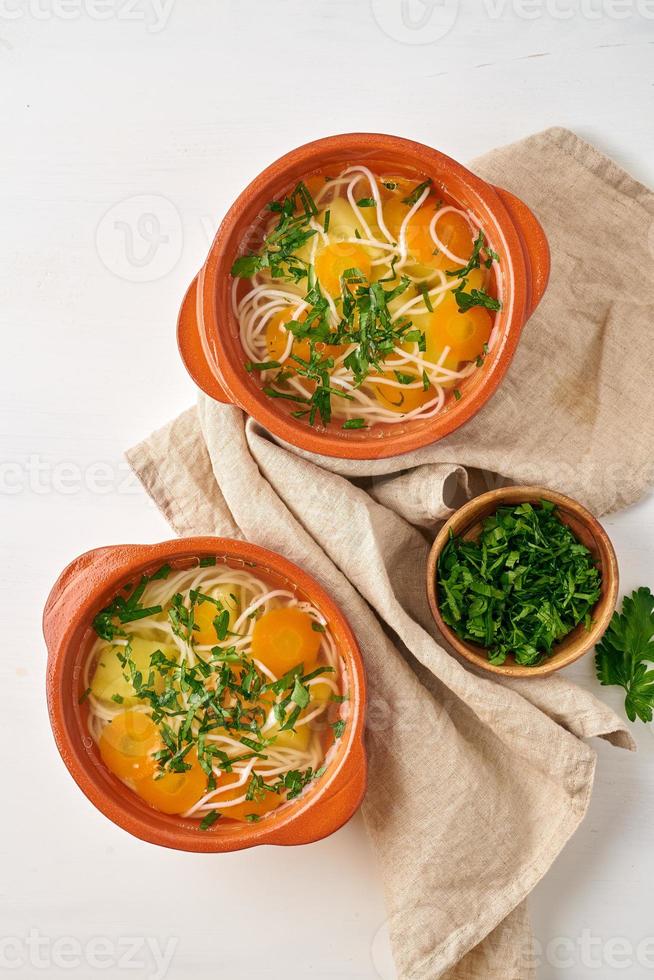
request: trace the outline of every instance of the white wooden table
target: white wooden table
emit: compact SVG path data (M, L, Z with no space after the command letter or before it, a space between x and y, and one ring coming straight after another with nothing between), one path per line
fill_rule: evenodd
M191 403L195 394L176 353L174 327L180 296L202 261L222 212L249 178L288 148L321 135L359 129L397 133L435 145L461 160L550 125L567 125L598 145L645 182L654 183L653 81L654 3L643 0L461 0L373 0L0 0L1 220L0 224L2 603L5 638L0 670L4 709L0 744L3 832L0 838L0 972L25 977L139 977L322 980L394 977L377 874L360 817L327 841L297 850L265 849L213 857L170 852L138 842L106 820L81 795L59 760L48 726L43 689L45 653L40 631L40 609L53 579L69 557L101 543L164 539L170 530L128 473L121 451ZM542 980L626 977L635 980L654 974L652 814L654 810L654 736L641 725L635 757L600 744L597 783L589 817L532 898ZM653 583L654 504L651 500L606 521L620 557L623 589ZM597 691L589 658L569 672L580 683ZM619 707L619 691L602 694Z

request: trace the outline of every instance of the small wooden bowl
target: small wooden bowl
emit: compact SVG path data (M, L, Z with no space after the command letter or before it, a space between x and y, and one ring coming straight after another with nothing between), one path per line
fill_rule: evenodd
M282 556L244 541L212 537L191 537L149 545L122 545L96 549L78 557L64 569L51 591L44 610L43 626L48 652L46 691L52 730L63 761L85 795L108 818L141 840L180 850L202 852L228 852L263 844L292 845L314 842L334 832L352 817L362 801L366 784L366 759L363 737L366 698L364 668L358 645L346 618L317 581ZM200 830L199 821L162 813L149 806L105 767L87 728L88 705L79 701L83 692L82 671L92 638L90 626L94 617L122 587L168 562L174 567L185 567L206 556L217 557L220 562L234 568L248 567L274 587L286 589L319 608L327 621L346 670L349 695L347 723L335 753L322 777L303 793L256 824L218 823L208 831Z
M474 665L490 672L515 677L530 677L547 675L571 664L593 648L607 629L617 601L619 578L617 561L613 547L605 531L591 513L576 501L560 493L539 486L513 486L482 494L458 509L444 525L435 539L429 557L427 569L427 593L432 613L442 635L457 652ZM469 540L478 538L483 520L495 513L500 506L515 505L525 502L536 503L543 499L555 503L559 519L571 528L577 539L588 548L596 560L601 574L601 595L593 610L591 628L587 631L582 623L553 648L552 654L540 664L532 667L516 664L511 654L502 666L489 663L485 648L462 640L442 619L439 608L437 575L439 559L451 533Z

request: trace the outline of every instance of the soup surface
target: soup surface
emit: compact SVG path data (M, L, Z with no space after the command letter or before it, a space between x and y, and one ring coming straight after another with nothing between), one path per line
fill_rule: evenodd
M493 339L494 318L501 305L501 283L498 259L474 215L450 202L428 177L374 173L363 165L352 165L337 175L318 173L299 183L285 199L271 202L259 233L260 246L241 255L233 264L233 306L246 359L246 369L257 376L267 396L287 405L292 416L317 427L336 422L345 429L363 429L413 418L430 418L460 396L464 380L481 368Z
M319 610L286 589L274 587L248 569L232 568L214 559L203 558L193 568L175 569L165 566L122 591L93 621L96 638L86 660L84 701L88 706L88 727L105 765L146 802L162 812L196 818L206 830L218 820L256 821L299 794L324 772L334 745L345 729L347 693L343 688L345 674L329 628Z

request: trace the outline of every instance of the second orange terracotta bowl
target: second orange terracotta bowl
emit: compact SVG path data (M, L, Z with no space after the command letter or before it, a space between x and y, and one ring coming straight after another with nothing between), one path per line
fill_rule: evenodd
M199 537L169 541L153 545L130 545L101 548L82 555L66 567L52 589L45 608L43 626L48 652L47 677L47 699L53 733L61 756L78 785L93 804L116 824L143 840L176 849L203 852L231 851L262 844L292 845L313 842L332 833L349 820L361 803L366 786L366 761L363 739L365 704L365 677L359 648L345 617L317 582L282 556L245 542L211 537ZM87 729L85 701L81 702L83 665L94 636L91 631L92 618L127 584L169 562L174 567L188 567L195 559L208 556L214 557L232 567L245 567L273 585L293 591L299 598L309 601L324 615L345 666L348 691L348 714L345 729L325 773L301 796L275 810L257 823L219 822L204 832L197 821L164 814L150 807L106 768Z
M238 197L221 224L206 261L184 298L178 321L178 341L182 359L197 385L214 399L239 406L274 435L298 448L327 456L356 459L374 459L404 454L438 441L473 417L497 389L514 355L523 326L543 296L549 276L550 261L547 240L535 216L523 202L504 189L491 185L443 153L417 142L381 134L355 133L320 139L287 153L257 176ZM429 175L437 188L475 215L499 256L503 285L503 308L497 315L497 338L482 367L461 385L462 398L450 402L436 418L373 426L370 430L343 430L338 421L320 430L290 416L293 407L267 397L244 367L245 359L231 302L231 267L268 203L283 196L302 179L319 170L328 172L355 163L364 163L374 171Z

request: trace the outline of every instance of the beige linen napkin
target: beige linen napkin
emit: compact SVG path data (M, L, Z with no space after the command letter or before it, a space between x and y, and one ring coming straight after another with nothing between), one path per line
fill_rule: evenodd
M650 342L654 269L651 253L654 196L576 135L557 128L491 153L472 165L479 174L507 187L531 205L545 226L553 252L552 283L541 306L526 328L514 362L499 392L474 420L443 442L395 460L344 462L309 456L282 445L235 408L206 399L128 453L129 463L179 534L211 533L245 538L284 554L316 576L346 612L364 652L369 688L367 735L370 775L363 813L383 875L394 955L399 976L413 980L529 980L534 974L524 900L584 817L592 785L596 753L581 739L600 734L621 747L634 747L620 720L603 703L560 677L501 683L468 670L441 646L426 603L424 577L430 535L449 512L456 495L499 479L547 484L579 497L600 514L638 499L648 485L654 429L654 345Z

